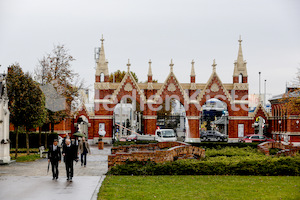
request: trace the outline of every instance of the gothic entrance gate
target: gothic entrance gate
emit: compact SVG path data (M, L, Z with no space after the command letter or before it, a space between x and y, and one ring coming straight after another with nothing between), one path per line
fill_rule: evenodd
M149 134L155 134L158 119L157 112L161 107L162 102L173 98L178 100L185 109L189 135L184 139L188 142L200 142L199 134L200 124L200 113L203 105L210 99L215 98L220 100L226 104L228 112L228 129L229 141L238 141L238 132L249 133L254 131L252 125L253 121L253 117L248 116L248 79L246 62L243 58L241 43L241 38L239 41L238 59L234 62L233 73L233 83L222 83L217 73L215 60L213 63L211 75L206 83L197 83L194 62L193 60L191 64L190 83L180 83L177 78L173 69L174 65L172 60L171 60L169 73L164 83L157 83L152 81L153 77L150 59L149 64L147 81L143 83L137 83L132 75L130 71L131 64L128 59L127 72L123 79L120 83L109 82L108 62L106 60L104 50L103 39L101 39L101 47L96 69L95 80L95 85L94 112L90 113L89 120L91 124L89 131L89 138L98 138L99 123L104 124L106 133L105 140L111 140L113 135L114 119L114 107L124 98L130 98L139 103L144 127L142 133Z

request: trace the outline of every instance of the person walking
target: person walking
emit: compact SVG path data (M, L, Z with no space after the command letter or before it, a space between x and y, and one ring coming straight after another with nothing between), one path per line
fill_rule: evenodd
M62 146L66 145L65 144L66 139L70 139L70 135L69 137L68 133L66 133L65 136L62 141Z
M59 172L58 170L58 166L61 161L61 149L58 145L58 140L56 139L54 139L53 144L49 146L48 157L48 162L51 162L52 170L53 179L52 180L58 179Z
M66 168L67 181L68 181L72 182L73 174L73 165L74 159L77 163L78 162L77 151L77 149L75 145L71 144L71 140L70 139L66 139L65 142L65 146L64 144L62 153L64 157L64 160Z
M82 167L84 163L84 167L86 167L86 161L87 153L91 154L89 153L91 153L89 146L89 144L86 140L85 137L82 137L82 139L79 143L78 148L78 155L80 152L81 156L81 165Z

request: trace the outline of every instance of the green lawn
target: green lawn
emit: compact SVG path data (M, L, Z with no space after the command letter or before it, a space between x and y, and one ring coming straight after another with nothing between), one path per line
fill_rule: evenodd
M38 159L40 159L40 155L36 153L30 153L30 155L28 155L25 153L18 153L18 155L17 159L14 158L15 154L10 154L12 160L16 160L16 162L30 162L34 161Z
M143 200L164 199L168 200L173 199L183 200L190 199L192 200L197 199L240 199L269 199L273 200L280 199L287 199L300 200L300 177L296 176L107 176L100 189L98 196L98 200L109 200L124 199L128 200L132 199L137 200L141 199Z

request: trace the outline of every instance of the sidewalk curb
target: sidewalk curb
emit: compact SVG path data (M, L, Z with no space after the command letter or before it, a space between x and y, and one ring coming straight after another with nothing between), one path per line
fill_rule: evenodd
M97 200L98 195L100 187L101 187L102 183L106 176L104 175L102 176L101 177L97 185L91 198L91 200Z

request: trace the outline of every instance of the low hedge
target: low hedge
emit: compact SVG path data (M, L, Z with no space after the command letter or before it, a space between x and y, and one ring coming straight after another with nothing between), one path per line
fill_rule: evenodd
M259 152L258 152L257 148L252 148L251 146L247 146L247 147L240 148L236 147L226 147L218 149L212 148L214 149L209 149L207 148L205 152L205 156L208 157L215 157L224 156L228 157L239 156L250 156L263 155Z
M272 157L258 156L257 158L251 157L240 157L236 156L236 157L225 158L219 157L214 159L208 160L179 160L172 162L159 163L149 162L128 162L124 165L118 165L113 167L108 171L107 175L257 175L270 176L285 175L300 176L300 157L282 157L276 158Z
M39 133L37 132L30 132L29 137L29 142L30 148L38 148L39 146ZM26 148L26 133L24 132L19 132L18 137L18 147L21 148ZM15 148L16 146L16 133L11 131L9 137L11 141L10 146L11 148ZM47 133L47 146L51 144L54 139L58 137L58 134L56 133ZM45 140L46 134L43 132L42 131L41 138L42 146L45 146Z
M236 147L240 148L247 147L255 148L256 150L258 143L236 143L220 142L202 142L200 143L191 143L191 145L199 147L206 149L206 148L210 148L221 149L227 147Z

